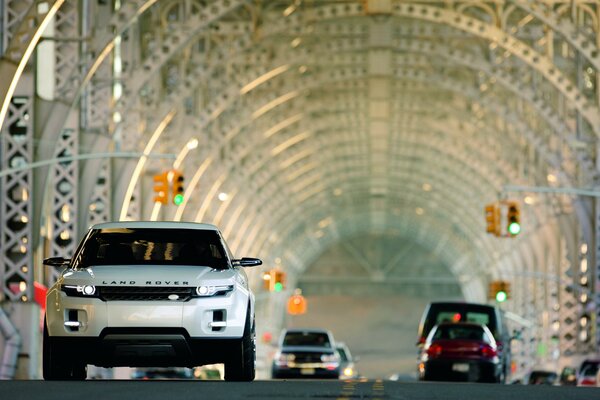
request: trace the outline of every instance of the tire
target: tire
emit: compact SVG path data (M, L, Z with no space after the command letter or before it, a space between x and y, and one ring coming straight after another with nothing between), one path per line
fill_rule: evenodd
M57 348L53 344L49 336L46 320L44 318L43 349L43 376L44 380L85 380L87 376L87 366L82 363L70 363L62 358L61 358Z
M248 382L255 380L256 349L255 332L255 324L253 318L251 321L250 308L248 309L243 337L239 341L225 363L225 381L244 381Z

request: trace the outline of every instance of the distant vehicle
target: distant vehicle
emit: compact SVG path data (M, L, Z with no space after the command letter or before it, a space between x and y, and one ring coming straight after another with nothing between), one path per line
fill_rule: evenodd
M223 364L211 364L198 367L195 368L193 374L196 379L205 380L223 380L224 374L224 368Z
M577 383L577 372L575 368L571 367L564 367L562 371L561 372L559 380L560 385L565 386L575 386Z
M131 379L146 380L159 380L172 379L176 380L185 379L193 379L193 374L191 369L187 368L175 367L172 368L166 367L162 368L138 368L134 369L131 375Z
M583 361L579 369L577 379L577 386L597 386L597 374L600 368L600 359L589 359Z
M502 368L495 339L490 331L485 325L470 323L442 323L433 327L426 339L419 358L419 379L424 380L462 380L480 382L501 382L503 378Z
M529 375L527 382L527 384L532 385L555 385L558 381L558 374L552 371L540 370L533 370Z
M511 338L502 313L498 307L484 304L457 302L432 302L425 309L419 325L417 346L421 349L428 335L434 326L446 322L467 322L485 325L493 335L497 348L497 355L500 360L501 368L501 382L505 383L508 377L511 362L510 345Z
M273 360L272 367L272 378L276 379L285 378L317 378L338 379L340 374L340 357L335 349L335 342L331 332L321 329L289 329L282 332L279 342L279 348Z
M44 260L44 264L61 269L61 276L48 292L44 325L43 348L43 377L47 380L86 380L88 364L104 367L126 366L133 367L189 367L217 363L225 363L225 380L252 381L255 377L255 335L254 296L249 287L247 275L243 268L262 264L261 260L253 258L235 259L215 225L197 223L145 221L137 222L126 221L93 225L86 234L71 259L56 257Z
M345 343L341 342L336 342L336 349L340 358L340 379L355 379L359 377L359 374L357 369L356 364L357 359L353 357L348 347Z

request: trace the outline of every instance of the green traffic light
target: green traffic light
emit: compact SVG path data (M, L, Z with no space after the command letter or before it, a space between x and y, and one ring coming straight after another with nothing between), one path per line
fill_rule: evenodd
M176 194L173 199L173 203L176 205L181 205L183 202L184 198L182 194Z
M516 222L509 223L508 230L511 235L515 235L519 234L521 230L520 225L520 224Z
M280 282L276 282L274 286L274 290L277 292L281 292L283 289L283 284Z
M503 302L507 300L507 293L504 291L498 291L496 294L496 301L499 302Z

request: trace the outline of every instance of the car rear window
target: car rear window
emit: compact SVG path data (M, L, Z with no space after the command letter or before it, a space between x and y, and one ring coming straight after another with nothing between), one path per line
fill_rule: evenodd
M454 339L483 341L487 343L491 343L491 340L482 327L474 326L452 325L442 325L437 327L433 335L433 340L448 339L452 340Z
M435 324L446 322L469 322L481 324L485 325L489 325L490 321L490 315L486 313L479 312L475 312L467 311L464 316L460 313L454 312L442 312L438 313Z
M496 319L494 307L489 306L463 303L432 303L429 308L422 322L423 326L421 337L425 338L435 325L445 322L469 322L479 324L486 325L494 336L497 338L500 328Z
M116 229L105 229L92 231L83 245L80 252L76 257L76 266L81 267L105 265L145 265L149 264L168 265L196 265L209 266L215 268L227 268L227 260L225 251L219 235L216 231L187 229L162 229L142 228L130 229L118 228Z
M284 346L304 346L327 347L332 347L327 334L322 332L312 332L306 331L304 332L287 332L284 338L283 343Z

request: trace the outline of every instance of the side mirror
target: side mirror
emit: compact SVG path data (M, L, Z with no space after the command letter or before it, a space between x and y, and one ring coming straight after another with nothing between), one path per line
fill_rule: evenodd
M250 267L255 266L262 265L262 260L256 258L252 258L244 257L242 258L233 260L232 263L237 266L246 267Z
M70 262L70 259L68 259L61 257L52 257L43 260L43 264L46 265L54 267L63 267L67 266Z

